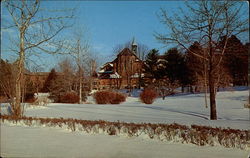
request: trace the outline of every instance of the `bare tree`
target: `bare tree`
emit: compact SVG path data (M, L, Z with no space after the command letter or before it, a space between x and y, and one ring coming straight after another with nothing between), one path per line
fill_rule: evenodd
M84 68L87 62L88 59L89 61L89 54L88 56L90 46L86 36L86 30L85 32L83 28L77 28L79 29L75 29L73 40L73 42L70 47L70 53L71 55L74 59L76 63L78 70L78 74L79 92L79 103L81 104L83 99L82 98L83 84L84 72Z
M162 8L159 16L162 23L167 26L171 33L167 35L158 33L155 34L156 39L165 44L173 43L177 44L182 47L194 54L196 57L204 59L208 62L208 81L210 96L210 119L215 120L217 119L216 104L216 84L219 77L219 69L227 44L228 39L232 34L236 35L243 32L248 31L248 17L244 15L246 13L241 9L244 9L245 2L233 1L194 1L190 2L186 2L186 6L189 12L186 12L181 9L179 14L176 14L172 17L168 16L168 12ZM187 45L191 44L195 41L201 43L202 47L206 47L208 57L204 58L203 56L189 50ZM224 35L225 41L223 46L219 50L217 46L220 40Z
M74 87L73 84L75 81L75 74L74 76L75 72L75 68L73 63L74 63L72 59L68 57L64 58L60 61L59 61L57 69L56 69L60 76L64 78L61 80L65 81L63 82L65 89L64 87L65 92L69 92L69 91L73 90Z
M85 68L86 72L85 70L86 77L88 77L88 81L90 90L94 89L93 88L94 81L96 85L98 83L93 80L98 76L98 75L96 71L97 69L97 57L93 56L90 55L89 58L89 60L87 60L87 64Z
M22 83L24 79L24 67L25 57L29 51L30 52L39 54L40 52L55 53L59 51L63 42L61 41L56 41L55 38L62 30L69 26L64 19L70 19L74 16L72 10L61 10L53 11L53 14L49 14L50 11L45 9L40 8L40 0L30 1L24 0L18 1L4 0L5 7L9 14L12 19L4 27L5 29L14 27L18 30L17 37L18 41L15 43L18 45L17 49L12 49L13 51L18 53L18 57L17 61L18 65L18 71L16 80L15 91L15 103L12 108L15 115L20 116L22 112L21 113L21 109ZM57 14L56 12L62 12Z

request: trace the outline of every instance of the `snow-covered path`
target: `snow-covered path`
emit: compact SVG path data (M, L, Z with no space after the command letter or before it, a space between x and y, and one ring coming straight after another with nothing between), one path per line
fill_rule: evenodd
M239 91L230 91L218 92L217 99L217 106L218 120L214 121L209 120L210 110L209 108L205 108L203 94L183 94L167 97L163 101L160 97L151 105L141 103L137 97L131 97L127 98L127 101L119 105L102 105L94 104L90 97L88 101L93 103L91 104L60 104L56 103L50 104L46 107L28 108L25 113L26 116L43 117L55 117L72 118L88 120L99 120L116 121L135 122L139 123L143 122L158 123L172 123L174 122L186 125L196 124L199 125L206 125L216 127L226 127L242 129L250 129L250 124L249 109L244 108L244 104L246 103L249 94L249 90L243 90Z
M83 132L72 132L56 128L52 128L11 126L5 124L1 124L1 156L6 157L61 157L59 158L66 157L111 158L161 158L165 157L178 158L209 158L213 157L224 158L241 158L248 157L249 151L240 150L240 149L225 148L220 146L214 147L207 146L201 147L195 145L166 142L156 140L137 138L130 138L114 136L110 136L99 134L87 134Z

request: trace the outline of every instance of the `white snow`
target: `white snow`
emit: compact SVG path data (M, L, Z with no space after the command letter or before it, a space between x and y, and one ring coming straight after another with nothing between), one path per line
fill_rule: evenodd
M40 125L28 127L21 122L16 125L7 122L1 123L1 146L0 155L3 157L95 157L107 158L111 157L120 158L128 158L132 157L141 158L161 157L182 158L199 158L222 157L232 158L239 157L249 157L249 149L243 150L232 148L225 148L221 146L198 146L191 144L184 144L166 141L162 141L155 139L149 139L148 136L141 135L140 137L127 137L126 135L112 136L106 135L102 131L98 134L88 133L79 130L72 132L66 128L40 126ZM166 97L164 101L159 97L153 104L149 105L141 103L138 97L128 97L126 102L119 105L101 105L95 104L93 98L89 96L87 102L93 104L71 104L51 103L46 106L27 106L24 115L38 117L55 117L72 118L88 120L100 120L134 122L167 123L178 123L188 125L194 124L201 125L207 125L215 127L226 127L242 129L250 129L249 119L249 109L243 107L247 101L249 93L247 89L238 89L234 91L222 91L217 93L217 108L218 120L213 121L209 120L210 109L204 107L204 94L178 94ZM8 104L1 104L1 113L5 114ZM134 94L131 96L138 96L138 94ZM133 92L136 93L140 92L140 90Z
M102 69L99 71L97 72L102 73L106 70Z
M52 103L47 105L46 108L27 108L24 115L38 117L72 118L88 120L100 120L115 121L134 122L139 123L143 122L158 123L177 123L187 125L195 124L200 125L206 125L214 127L228 127L236 129L250 129L250 124L249 109L243 107L247 101L249 93L248 90L240 90L238 91L225 91L217 93L217 110L218 120L209 120L210 114L210 108L205 108L204 101L204 94L178 94L174 96L168 96L163 101L160 97L151 105L144 104L140 102L139 98L135 97L128 97L126 102L118 105L111 104L101 105L95 104L93 98L89 96L87 102L93 104L70 104Z
M50 94L48 93L35 93L34 96L35 98L42 97L49 97Z
M134 73L136 74L130 76L133 78L138 78L139 76L139 74L138 73ZM141 77L144 77L146 75L143 73L141 73Z
M116 71L115 73L110 75L110 78L121 78L121 77Z
M4 157L77 157L84 157L113 158L130 158L134 157L139 158L161 158L165 157L178 158L199 158L222 157L232 158L241 157L247 157L250 151L231 148L226 148L218 146L214 147L206 146L201 147L194 145L169 142L140 138L130 138L115 136L111 136L100 134L89 134L77 131L73 132L56 128L40 127L32 127L12 126L4 124L1 124L1 156Z
M163 59L158 59L157 62L167 62L167 60Z
M109 66L113 67L113 63L108 62L106 63L102 66L101 65L101 69L106 67L107 65L111 65Z

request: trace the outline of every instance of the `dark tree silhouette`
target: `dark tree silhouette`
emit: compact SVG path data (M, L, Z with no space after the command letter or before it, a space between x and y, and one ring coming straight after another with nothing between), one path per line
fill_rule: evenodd
M50 92L50 88L52 84L52 83L57 77L55 69L54 68L52 69L51 70L44 84L44 87L42 88L42 92L46 92L44 93Z
M248 85L248 78L247 80L248 74L248 50L245 45L243 45L241 41L234 35L232 35L228 40L227 49L226 47L225 54L224 63L225 65L228 69L233 80L233 84L236 85ZM219 46L223 46L225 42L225 38L226 37L222 38L222 41L220 41Z
M186 74L186 65L184 55L180 53L177 49L178 48L171 48L173 49L169 49L165 54L165 58L167 62L166 65L166 74L172 84L173 83L176 81L177 81L184 86Z

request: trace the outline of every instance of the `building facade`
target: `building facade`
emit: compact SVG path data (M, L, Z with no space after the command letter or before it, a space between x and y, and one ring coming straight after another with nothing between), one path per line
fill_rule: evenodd
M137 57L137 45L133 39L133 41L131 47L131 49L127 48L124 48L117 56L114 60L103 65L98 73L98 82L95 84L99 86L94 87L94 89L102 90L103 89L122 89L137 88L141 87L141 82L144 75L142 72L144 63L142 60Z

